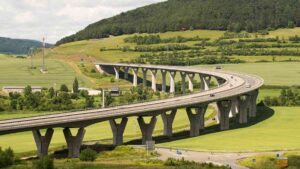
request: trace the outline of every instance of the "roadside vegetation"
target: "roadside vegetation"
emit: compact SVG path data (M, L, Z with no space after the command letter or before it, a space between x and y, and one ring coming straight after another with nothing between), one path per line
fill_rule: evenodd
M191 161L187 161L183 159L173 159L171 158L165 161L162 161L157 158L158 154L153 151L147 152L146 150L139 148L134 148L126 146L119 146L112 150L106 151L102 151L98 152L89 148L82 151L79 159L58 159L52 155L43 157L43 158L32 160L20 161L10 168L17 169L25 169L29 168L38 169L95 169L103 168L108 169L116 169L118 168L131 169L143 168L148 169L187 169L185 168L194 169L230 169L227 167L221 166L217 166L210 163L198 163ZM92 160L88 160L87 160L86 156L89 159L92 157Z
M282 158L282 157L287 158L288 162L288 166L286 167L281 167L277 164L277 160L276 153L275 152L270 154L271 153L266 154L253 156L243 159L239 160L239 162L240 164L250 168L253 169L263 169L261 168L268 169L279 169L283 168L290 169L296 169L300 168L300 156L299 152L292 152L280 153L279 157Z

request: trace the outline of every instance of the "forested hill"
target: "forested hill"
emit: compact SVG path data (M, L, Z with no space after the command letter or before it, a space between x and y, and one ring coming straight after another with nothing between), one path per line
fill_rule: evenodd
M33 40L21 39L13 39L2 37L0 37L0 53L13 54L28 54L30 48L36 48L34 49L41 48L42 46L42 42L37 41ZM54 46L51 44L46 44L47 49L48 48Z
M88 26L83 30L73 35L64 38L56 43L58 45L64 43L86 39L101 38L111 35L131 34L136 32L143 33L150 33L170 31L176 31L186 29L203 29L226 30L235 31L246 30L250 32L268 28L274 28L300 26L300 0L170 0L165 2L155 4L143 7L106 19L99 21Z

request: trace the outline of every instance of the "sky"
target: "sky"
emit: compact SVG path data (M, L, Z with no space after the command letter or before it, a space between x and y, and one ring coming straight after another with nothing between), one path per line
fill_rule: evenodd
M164 1L166 0L0 0L0 37L4 37L24 39L32 39L41 41L44 36L47 43L54 43L64 37L75 33L90 24L99 20L113 16L120 13L146 5Z

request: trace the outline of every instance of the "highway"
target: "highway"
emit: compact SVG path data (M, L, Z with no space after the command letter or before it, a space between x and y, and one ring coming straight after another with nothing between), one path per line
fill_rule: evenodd
M61 127L66 128L79 127L83 127L103 121L124 117L148 115L149 114L159 114L163 111L200 105L228 99L245 94L258 89L262 86L264 81L259 77L256 76L217 70L209 70L196 68L186 67L167 66L155 65L124 64L123 64L95 63L98 65L109 67L119 67L140 68L184 72L190 74L201 74L220 78L225 80L225 83L219 86L206 91L198 92L194 92L190 94L154 101L145 102L101 109L85 110L81 111L56 114L33 117L5 120L0 121L0 135L19 132L41 129Z

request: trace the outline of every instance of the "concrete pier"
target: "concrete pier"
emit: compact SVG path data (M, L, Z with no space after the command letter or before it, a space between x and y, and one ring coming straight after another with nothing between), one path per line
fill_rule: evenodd
M115 75L115 80L119 80L119 74L120 68L118 67L114 67Z
M257 107L256 102L259 92L258 90L254 90L256 91L252 91L250 94L250 104L249 117L256 117L257 111Z
M229 117L236 117L236 116L238 112L238 102L237 98L233 98L232 100L232 104L230 113Z
M186 77L188 77L189 91L192 92L193 92L193 87L194 89L193 85L193 81L195 76L195 74L188 74L188 76Z
M46 131L45 136L42 136L40 132L40 130L35 130L31 131L33 132L34 139L37 147L37 153L39 157L42 157L48 155L48 151L49 147L54 131L52 128L48 128Z
M186 72L180 72L181 76L181 92L184 93L185 93L186 85L186 74L187 76Z
M170 114L167 114L167 112L162 113L161 116L163 121L164 127L164 133L163 133L165 136L172 137L173 132L172 128L173 130L172 126L173 128L173 123L177 110L178 109L173 109L175 110L172 110Z
M226 100L222 101L218 101L217 104L218 110L218 114L220 122L220 130L228 130L229 128L229 115L232 105L231 100Z
M79 128L77 133L76 136L72 136L72 134L69 128L65 128L63 131L68 148L68 157L71 158L75 158L79 157L80 153L80 149L85 133L85 129L83 128Z
M128 79L128 77L129 67L124 67L124 79Z
M205 105L195 108L195 115L192 111L192 108L188 107L186 110L190 123L190 136L193 137L198 136L200 134L200 130L203 130L205 126L205 118L204 118L206 110L207 110L207 105Z
M157 70L153 69L151 69L150 72L151 72L152 82L152 87L153 91L157 92L156 91L156 78Z
M170 93L175 93L175 80L176 72L174 71L170 71Z
M146 144L146 141L152 141L152 136L157 120L156 116L153 116L151 119L150 123L146 124L143 117L141 116L139 116L137 120L138 120L139 125L142 135L142 143L143 145Z
M115 119L111 120L109 120L110 124L113 134L113 145L118 146L118 145L122 145L123 143L123 136L126 125L128 121L128 119L129 118L125 117L123 119L122 117L121 123L118 124Z
M138 83L138 68L134 68L132 69L133 71L133 86L136 87Z
M201 84L201 89L205 91L208 90L209 90L210 80L211 82L211 76L207 75L200 74Z
M142 68L143 76L143 86L146 87L147 85L147 73L148 69L144 68Z
M248 107L250 99L251 98L247 95L242 95L244 96L239 96L238 99L238 106L239 118L239 122L240 124L244 124L248 122Z
M162 92L166 92L166 77L167 71L165 70L161 70L162 78Z

